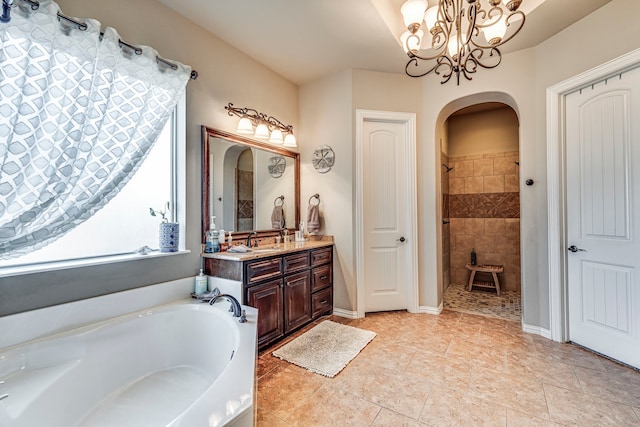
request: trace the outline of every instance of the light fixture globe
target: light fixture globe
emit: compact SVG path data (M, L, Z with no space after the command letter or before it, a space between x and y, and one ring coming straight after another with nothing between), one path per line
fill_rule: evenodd
M268 128L264 123L260 123L256 128L255 132L254 137L261 139L268 139L270 135L269 132Z
M249 118L244 117L243 116L238 123L237 127L236 132L240 134L253 134L253 126Z
M292 133L288 133L285 137L284 142L284 146L287 147L297 147L297 142L295 137Z
M274 129L271 133L269 140L270 143L279 144L283 144L284 140L283 139L283 132L278 129Z
M403 17L405 25L411 32L415 33L418 29L423 21L426 10L428 5L426 0L408 0L401 6L401 13Z

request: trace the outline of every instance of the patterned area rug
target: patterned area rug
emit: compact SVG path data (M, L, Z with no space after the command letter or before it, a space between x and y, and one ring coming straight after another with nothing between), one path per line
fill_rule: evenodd
M332 378L345 368L350 361L357 356L362 349L375 337L376 333L326 320L273 352L274 356L304 368L312 372Z
M500 296L496 295L495 291L479 291L481 290L468 291L465 286L455 284L451 284L444 293L444 308L449 310L502 318L511 321L521 321L521 297L520 292L514 291L502 291Z

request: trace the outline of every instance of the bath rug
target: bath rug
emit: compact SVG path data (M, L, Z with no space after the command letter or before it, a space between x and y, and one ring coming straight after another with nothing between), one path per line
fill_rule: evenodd
M338 374L351 360L355 358L366 345L376 336L375 332L365 330L326 320L273 352L273 356L302 367L312 372L331 378Z

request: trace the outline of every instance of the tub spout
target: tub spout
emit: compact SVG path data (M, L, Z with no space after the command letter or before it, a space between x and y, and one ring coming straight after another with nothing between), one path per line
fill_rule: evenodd
M231 309L228 311L233 311L233 317L241 317L242 311L241 306L239 302L236 298L231 295L227 294L221 294L216 296L209 301L209 304L212 305L220 298L224 298L231 303Z

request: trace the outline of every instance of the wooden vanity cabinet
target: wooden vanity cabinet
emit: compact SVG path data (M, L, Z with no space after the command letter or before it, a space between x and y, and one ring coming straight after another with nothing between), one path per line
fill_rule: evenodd
M246 261L232 261L205 257L205 274L242 281L242 303L258 309L258 348L263 348L323 315L331 314L333 310L333 271L332 262L333 246L326 246L321 248L301 250L280 255L274 255Z

